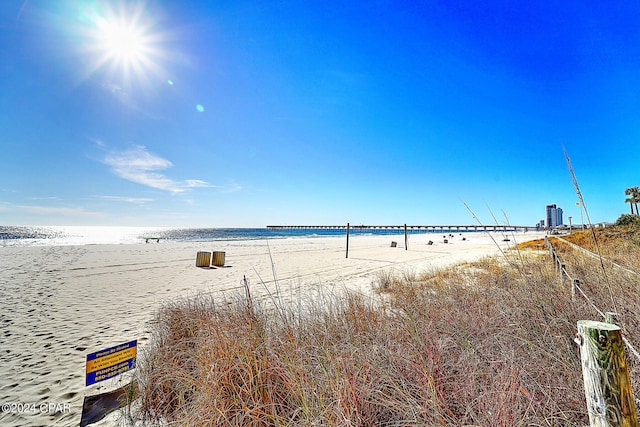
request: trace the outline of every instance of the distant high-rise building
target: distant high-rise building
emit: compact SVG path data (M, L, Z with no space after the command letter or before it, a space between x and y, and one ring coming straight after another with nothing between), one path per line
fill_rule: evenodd
M562 208L558 207L556 211L556 225L561 226L559 225L563 225L563 212Z
M550 228L559 226L563 224L563 210L555 205L556 204L546 205L546 226Z

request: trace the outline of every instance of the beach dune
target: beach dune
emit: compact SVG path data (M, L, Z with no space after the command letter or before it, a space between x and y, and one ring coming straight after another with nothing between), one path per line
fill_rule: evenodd
M464 233L451 236L436 234L410 235L407 249L402 236L351 236L346 258L346 237L297 238L262 240L111 245L0 247L0 326L0 400L4 405L0 414L0 425L7 426L49 425L78 425L84 396L108 391L120 385L118 378L88 387L84 386L86 354L136 339L142 347L148 339L147 325L153 314L165 301L202 292L224 293L241 292L244 277L258 294L266 289L275 293L275 278L282 293L300 295L303 289L323 288L371 293L376 276L385 271L419 273L459 262L496 254L517 242L540 237L540 233L510 235L511 241L504 242L502 233ZM199 268L194 265L198 251L225 251L225 267ZM109 425L111 416L96 425Z

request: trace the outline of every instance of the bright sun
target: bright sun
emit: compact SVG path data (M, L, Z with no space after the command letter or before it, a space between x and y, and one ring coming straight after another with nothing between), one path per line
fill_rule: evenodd
M118 23L113 24L102 19L98 22L98 26L102 32L103 46L105 53L115 60L120 61L134 62L142 59L145 54L146 47L144 38L142 34L134 28Z
M91 75L101 70L107 71L111 76L111 80L123 81L140 80L148 80L151 74L161 74L159 62L163 53L159 48L160 35L153 31L153 25L147 18L144 6L132 7L108 8L104 10L93 9L87 15L86 22L91 23L86 28L87 32L84 41L85 49L93 58L86 70L87 75Z

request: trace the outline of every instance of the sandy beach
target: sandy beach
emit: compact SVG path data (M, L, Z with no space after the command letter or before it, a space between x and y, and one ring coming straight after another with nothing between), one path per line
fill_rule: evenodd
M421 273L432 269L496 254L516 243L541 237L542 233L509 234L509 242L503 241L504 233L454 233L445 244L443 234L411 234L406 249L403 236L352 236L349 243L349 257L346 259L346 239L341 237L298 238L263 240L180 243L170 242L112 245L0 247L0 326L0 402L4 405L14 403L27 404L24 413L4 409L0 416L0 426L52 425L63 426L79 425L83 396L108 391L118 386L118 380L109 380L90 387L85 387L85 360L87 354L137 338L141 347L148 339L147 323L164 301L201 292L224 293L241 291L241 282L245 276L257 293L267 288L274 292L274 270L284 297L317 287L371 293L376 276L382 271ZM199 268L194 265L197 251L225 251L226 265L220 268ZM109 417L96 425L112 425L114 418ZM391 247L391 241L397 242L397 247Z

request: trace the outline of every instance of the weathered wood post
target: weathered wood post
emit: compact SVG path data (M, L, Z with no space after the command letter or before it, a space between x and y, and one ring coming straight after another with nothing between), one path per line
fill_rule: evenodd
M349 246L349 240L350 228L350 224L348 223L347 222L346 240L346 258L348 258Z
M594 321L580 320L577 324L586 400L589 418L591 427L638 427L638 422L621 332L620 327L612 324Z
M580 282L579 279L575 278L577 279L573 279L572 283L571 292L571 300L574 301L575 299L576 292L576 288L579 287Z
M404 232L405 246L405 250L408 250L408 243L407 228L407 224L404 224Z
M618 319L618 314L615 312L605 312L605 323L607 323L616 324Z

